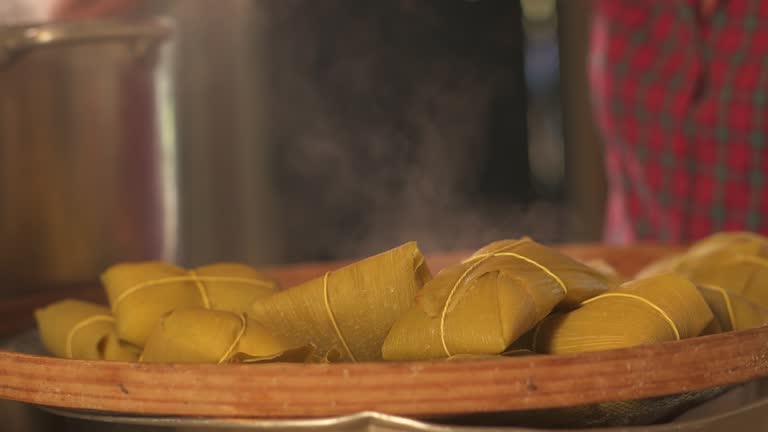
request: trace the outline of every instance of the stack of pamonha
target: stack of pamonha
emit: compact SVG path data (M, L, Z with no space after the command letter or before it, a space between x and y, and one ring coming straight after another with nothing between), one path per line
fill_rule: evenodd
M101 275L110 308L75 300L62 300L36 312L41 339L51 353L67 358L157 362L240 362L285 361L312 362L455 359L502 355L511 350L542 354L572 353L630 347L758 326L768 322L768 239L751 233L720 233L696 243L684 254L653 263L633 280L623 283L603 265L594 268L527 238L493 242L461 262L445 268L433 278L417 245L411 242L285 290L279 290L276 282L252 268L241 264L215 264L192 270L155 262L116 265Z

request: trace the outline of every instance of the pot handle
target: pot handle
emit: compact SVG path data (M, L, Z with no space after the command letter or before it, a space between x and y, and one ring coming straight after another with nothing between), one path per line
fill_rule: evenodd
M0 28L0 66L7 64L19 56L36 48L104 41L117 41L124 40L147 43L151 45L164 41L173 34L175 27L170 19L161 17L141 20L110 20L57 22L32 26L12 27L5 29Z

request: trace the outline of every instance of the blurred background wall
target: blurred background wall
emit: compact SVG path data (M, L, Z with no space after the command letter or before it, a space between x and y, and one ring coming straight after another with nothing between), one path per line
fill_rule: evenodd
M589 16L588 3L547 0L395 0L365 4L348 0L221 0L214 7L206 0L145 0L135 16L168 15L176 21L177 33L156 77L163 122L172 124L167 152L175 159L178 183L167 182L178 196L178 262L195 265L216 260L235 260L258 264L363 256L415 238L426 251L471 248L498 238L529 235L546 242L587 241L599 239L604 189L600 148L591 117L585 67ZM3 3L3 22L39 21L51 0L15 0Z
M191 265L224 258L255 263L291 262L366 255L415 238L427 250L470 248L497 238L528 234L547 242L598 240L602 215L602 169L599 146L590 115L585 69L588 12L585 2L479 0L396 0L372 4L339 0L315 1L226 0L212 8L203 0L155 2L143 13L166 13L176 18L179 30L174 67L181 201L181 261Z
M585 68L589 17L588 2L541 0L394 0L364 4L348 0L221 0L213 8L207 0L144 0L135 16L168 15L176 22L177 31L156 75L160 117L167 135L162 140L173 177L166 182L179 216L173 227L180 264L195 265L222 259L261 264L366 256L405 241L418 240L426 251L472 248L498 238L530 235L544 242L597 241L601 230L604 186L600 145L592 122ZM40 20L51 0L15 0L3 3L3 24Z
M179 185L179 262L191 265L218 260L273 263L361 256L416 238L427 251L475 247L493 239L527 234L548 242L599 240L604 189L600 148L591 117L585 67L589 14L588 3L548 0L395 0L365 4L347 0L221 0L213 8L207 0L145 0L137 16L170 15L179 25L171 60L159 74L162 87L175 94L164 109L170 122L175 118ZM49 0L20 2L6 3L6 15L38 14Z

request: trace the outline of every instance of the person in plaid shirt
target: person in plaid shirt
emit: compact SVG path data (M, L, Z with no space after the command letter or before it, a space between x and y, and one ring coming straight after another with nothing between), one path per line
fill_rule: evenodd
M768 0L594 0L590 61L590 76L596 120L605 142L605 163L609 188L606 215L605 240L611 243L628 243L636 241L691 242L718 230L746 230L768 233L768 189L764 189L768 157L766 142L768 133Z

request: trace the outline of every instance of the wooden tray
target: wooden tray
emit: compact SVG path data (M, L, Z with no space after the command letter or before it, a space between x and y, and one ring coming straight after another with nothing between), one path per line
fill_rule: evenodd
M56 407L138 415L196 416L227 418L302 418L335 416L364 411L375 411L389 414L422 417L441 415L536 409L659 396L743 382L768 375L768 327L627 349L563 356L536 356L453 362L419 362L306 365L293 364L227 365L151 364L72 360L0 351L0 398ZM579 258L603 258L629 275L651 259L670 253L670 249L651 246L616 248L597 246L566 246L563 250ZM275 268L271 272L287 285L319 275L339 265L335 263ZM434 256L429 263L435 270L465 254Z

